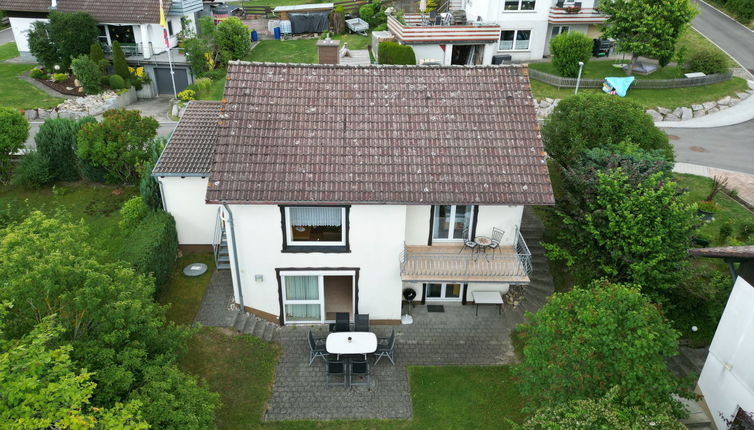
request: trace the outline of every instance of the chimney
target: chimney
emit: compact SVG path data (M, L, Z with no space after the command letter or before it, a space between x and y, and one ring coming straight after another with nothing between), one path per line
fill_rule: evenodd
M323 40L318 40L316 44L318 52L318 64L339 64L339 41L330 39L329 36Z

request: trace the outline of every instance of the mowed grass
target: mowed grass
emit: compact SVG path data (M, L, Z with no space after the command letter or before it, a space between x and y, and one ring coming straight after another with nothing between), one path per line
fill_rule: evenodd
M621 61L609 60L599 60L593 59L585 64L582 74L582 79L601 79L605 77L622 77L628 75L621 68L613 66L621 63ZM669 79L673 79L683 77L683 70L674 66L667 66L648 75L635 74L634 77L638 80ZM552 62L544 62L540 63L532 63L528 65L530 69L536 70L555 75L560 75Z
M0 61L4 61L13 58L17 57L19 55L19 51L17 50L17 46L15 42L11 42L1 45L0 46Z
M32 69L34 65L24 64L16 64L0 63L0 106L21 109L50 108L62 103L63 99L58 97L51 96L35 87L31 84L18 78L18 76Z
M298 40L266 40L260 41L247 58L248 61L259 62L294 63L313 64L317 62L316 39L300 39Z
M214 255L210 252L205 253L188 253L177 259L175 269L167 285L161 290L157 300L160 304L168 305L167 318L178 324L191 324L199 309L205 292L210 279L215 270ZM183 274L183 268L192 263L205 263L208 268L207 272L197 277L189 277Z

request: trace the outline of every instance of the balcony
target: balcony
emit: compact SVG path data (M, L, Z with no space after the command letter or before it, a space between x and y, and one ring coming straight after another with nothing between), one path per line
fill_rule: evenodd
M495 43L500 39L500 25L485 23L472 23L464 25L454 25L441 22L438 26L433 23L437 21L430 21L428 15L416 14L404 14L404 25L392 16L388 16L388 28L398 41L408 44L435 43L441 44L446 43L468 42L489 43Z
M548 19L549 24L595 24L604 23L606 20L606 16L602 15L596 8L589 8L575 7L576 3L569 5L567 2L560 7L556 6L550 8Z
M403 281L424 282L495 282L520 284L529 282L528 275L532 272L531 255L522 237L518 233L518 239L515 246L502 246L496 250L483 253L474 253L464 248L462 244L442 244L430 246L405 246L400 258L401 277Z

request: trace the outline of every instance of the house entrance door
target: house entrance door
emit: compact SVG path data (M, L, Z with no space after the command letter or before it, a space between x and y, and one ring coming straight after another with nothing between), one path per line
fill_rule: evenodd
M355 293L354 272L348 271L292 271L288 272L281 272L281 286L283 298L285 324L303 324L322 323L334 321L336 312L348 312L353 320L355 304Z

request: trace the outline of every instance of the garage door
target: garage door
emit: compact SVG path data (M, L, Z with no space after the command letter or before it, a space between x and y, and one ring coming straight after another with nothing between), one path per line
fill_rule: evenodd
M158 92L160 94L173 94L173 90L169 68L154 68ZM176 92L181 92L189 85L188 74L188 70L181 68L173 68L174 71Z

